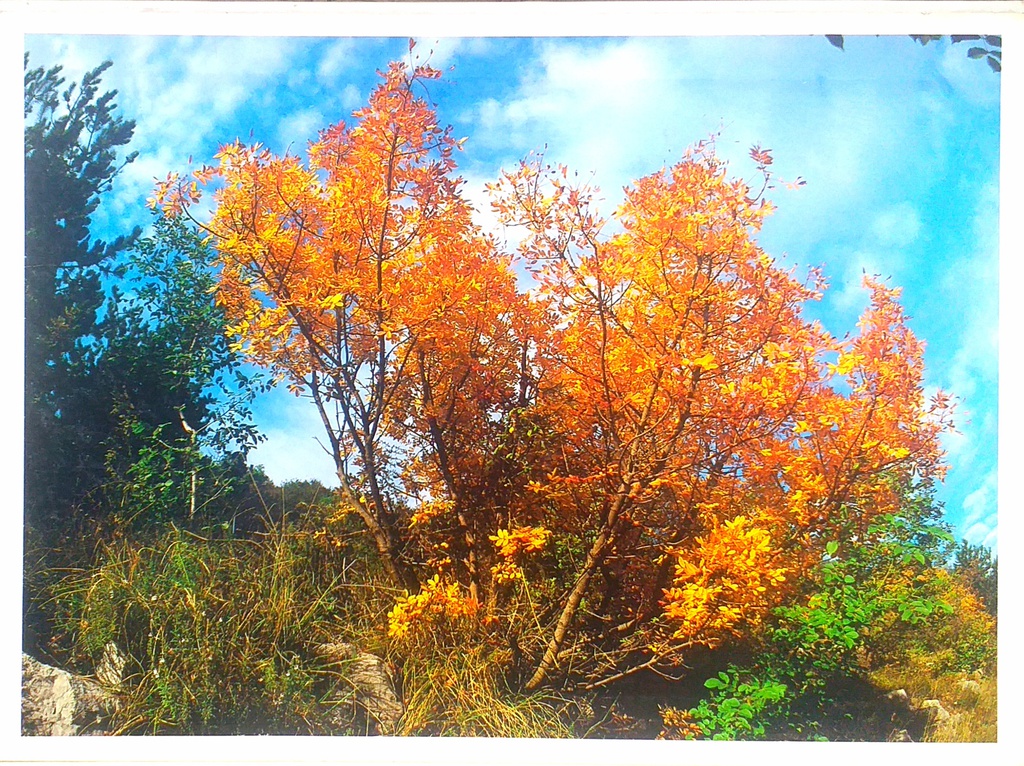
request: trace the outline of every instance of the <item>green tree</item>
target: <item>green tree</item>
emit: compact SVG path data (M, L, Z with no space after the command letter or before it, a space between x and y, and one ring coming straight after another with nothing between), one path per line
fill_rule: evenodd
M118 115L114 90L98 96L101 76L112 64L105 62L62 91L61 67L29 69L26 56L26 524L43 534L69 529L75 518L104 517L114 509L122 518L192 516L225 489L215 476L218 459L235 450L245 451L257 441L247 404L258 389L246 375L223 333L223 313L212 298L211 254L199 237L162 218L155 221L152 235L141 241L139 228L108 243L91 237L92 215L117 173L137 155L131 152L120 165L116 154L131 138L135 123Z
M102 75L112 64L105 62L62 91L61 67L29 69L25 55L25 221L26 317L25 462L26 520L31 526L49 526L71 506L81 501L87 489L102 479L103 471L102 451L97 447L110 429L109 413L97 404L89 339L97 332L97 314L104 301L102 277L114 259L130 245L138 231L107 242L93 238L89 227L101 197L121 169L137 155L132 152L119 164L118 153L131 139L135 123L118 115L114 90L98 95Z
M53 630L49 595L56 567L88 566L106 523L204 518L221 516L250 476L239 467L256 438L248 403L260 387L246 375L223 333L223 316L211 293L210 253L198 237L165 220L156 220L150 237L141 240L139 228L108 243L93 237L93 213L119 171L137 156L132 152L119 164L118 153L132 138L134 123L119 116L113 91L98 95L107 61L64 90L60 67L29 69L25 58L26 255L25 526L27 556L24 588L26 649L39 650Z
M240 354L232 348L225 334L223 309L213 299L212 251L199 235L178 220L156 217L152 235L140 240L116 272L119 278L104 320L98 324L100 338L95 373L110 398L111 413L116 417L116 428L104 441L107 477L102 487L101 501L122 520L138 518L151 521L216 516L225 511L224 500L232 495L232 453L245 454L258 440L249 405L265 380L256 373L246 376Z

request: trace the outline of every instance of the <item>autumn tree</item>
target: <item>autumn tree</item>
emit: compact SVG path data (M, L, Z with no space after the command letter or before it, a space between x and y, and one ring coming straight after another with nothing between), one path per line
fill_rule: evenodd
M877 517L897 510L905 484L942 475L938 437L949 425L949 400L922 394L922 346L908 327L896 287L868 278L869 303L855 335L836 339L802 312L826 287L818 272L799 278L757 247L755 236L771 206L763 197L772 180L770 152L753 148L758 184L732 178L710 142L699 144L675 165L634 182L612 219L603 219L593 205L595 192L568 170L534 158L503 174L490 191L501 220L527 231L517 255L507 255L474 225L452 159L460 145L423 98L425 84L440 75L430 68L392 64L351 127L339 122L309 145L308 162L235 143L221 148L218 165L161 183L155 202L172 214L189 213L207 184L214 196L214 213L202 225L219 255L219 297L240 348L309 396L320 414L347 504L362 518L393 581L408 589L391 614L391 636L401 639L438 613L501 630L530 667L528 689L570 674L591 689L645 669L671 673L691 652L755 630L834 541L865 534ZM512 608L517 598L529 602L530 619L511 626Z
M571 182L568 170L527 161L496 185L496 208L508 223L524 225L529 233L521 252L537 273L541 300L557 321L543 354L551 394L536 406L557 412L561 455L545 479L532 485L554 532L586 541L585 556L567 587L541 660L527 686L537 687L558 665L570 638L590 648L591 657L572 661L598 685L645 668L673 667L691 646L709 646L756 626L790 579L797 578L834 537L862 532L876 515L896 508L893 477L940 474L938 435L947 425L946 399L924 402L920 345L907 326L894 289L867 279L871 300L856 337L838 340L802 316L802 304L818 297L824 282L813 271L806 284L778 266L752 239L771 206L743 181L730 179L710 144L689 152L679 164L635 182L616 214L613 234L592 208L592 190ZM770 180L771 153L755 147L751 155L763 177L761 193Z
M351 128L342 122L323 131L309 147L309 162L236 143L221 148L218 167L200 169L193 180L170 178L160 191L160 202L177 211L198 195L197 183L219 178L215 214L205 225L220 255L219 299L231 320L231 329L251 358L287 377L294 391L308 394L320 414L344 494L373 536L385 568L396 583L416 591L410 524L427 534L430 521L441 515L458 529L451 541L473 598L481 597L480 548L494 529L486 514L496 503L495 488L506 484L508 457L498 458L501 425L513 409L523 407L530 394L525 374L529 309L508 262L471 222L471 209L461 194L453 156L459 145L448 129L441 129L420 88L440 75L434 69L393 64Z

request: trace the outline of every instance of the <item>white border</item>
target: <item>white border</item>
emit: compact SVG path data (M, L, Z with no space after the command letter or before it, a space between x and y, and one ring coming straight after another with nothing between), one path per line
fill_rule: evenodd
M8 542L0 559L0 610L5 628L0 630L0 762L267 763L448 763L596 765L712 763L717 764L913 762L926 758L930 764L960 764L967 758L994 764L1024 764L1024 727L1014 725L1022 676L1019 656L1020 528L1015 443L1024 424L1016 373L1022 345L1015 331L1024 326L1021 232L1023 150L1013 136L1024 142L1020 97L1024 94L1021 48L1024 43L1024 1L969 2L809 2L516 2L502 3L310 2L120 2L0 0L0 166L7 170L0 194L0 228L5 246L0 257L0 303L9 342L0 419L5 444L10 446L0 464L0 485L7 493L0 521L0 540ZM20 539L22 412L22 288L23 167L21 113L23 35L27 33L206 34L252 36L524 36L598 36L897 34L946 34L959 32L1003 35L1000 261L1000 411L999 474L1001 615L1000 624L1000 743L976 745L656 742L646 741L572 741L244 737L76 738L20 738L20 647L21 543Z

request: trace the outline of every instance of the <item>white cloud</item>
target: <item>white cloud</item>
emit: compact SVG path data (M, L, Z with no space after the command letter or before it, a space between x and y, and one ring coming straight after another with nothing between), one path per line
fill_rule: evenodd
M922 226L919 214L912 204L904 202L887 209L878 214L871 225L871 230L880 245L898 248L906 247L917 240L921 232Z
M922 225L918 211L909 203L903 202L884 209L875 214L862 239L864 247L849 253L834 250L829 253L832 257L829 270L832 277L832 285L827 298L831 306L839 310L859 315L868 304L870 294L863 286L864 275L891 279L897 284L903 283L902 274L905 263L905 255L901 250L914 243L921 235Z
M596 181L614 205L620 200L620 189L635 179L677 161L687 147L720 131L717 153L733 164L733 173L747 175L752 171L746 152L755 143L775 149L776 173L782 180L807 179L807 189L793 193L780 188L771 192L782 210L768 226L796 254L836 232L863 225L863 215L887 172L904 161L903 144L920 140L921 126L909 126L903 115L905 108L872 79L823 80L813 86L785 90L756 87L758 72L788 70L774 64L788 54L784 45L765 42L735 47L729 68L720 66L721 40L699 38L633 39L604 42L538 42L536 59L522 66L518 90L507 98L482 100L471 113L481 130L472 138L477 146L517 157L548 145L547 157L583 172L596 171ZM823 63L807 61L808 78L841 60L825 57ZM920 218L912 218L900 241L919 235ZM892 237L900 234L894 222L881 221L879 231ZM921 168L905 168L904 173L919 173Z
M487 99L475 107L473 118L482 128L474 138L475 145L521 156L549 145L549 158L584 173L597 172L597 183L612 197L634 177L656 170L669 156L660 149L665 139L651 134L664 132L667 111L679 109L675 99L659 106L658 85L663 79L658 44L641 40L628 40L611 43L583 45L549 42L541 43L536 62L523 69L517 93L505 101ZM659 115L657 120L650 119L651 109Z
M941 446L945 454L945 462L954 468L958 465L969 465L975 460L977 450L962 425L957 430L945 432L940 437ZM930 392L926 388L926 397ZM958 411L958 415L964 414Z
M864 277L878 275L884 278L892 274L890 265L887 260L874 251L858 250L851 254L835 253L835 267L833 265L831 286L827 294L827 299L831 308L859 316L869 303L870 293L864 286ZM842 269L836 274L836 266Z
M266 440L250 453L249 462L255 465L263 465L268 476L277 484L291 480L317 479L326 486L335 487L339 485L332 458L322 446L326 441L322 423L313 403L307 399L295 397L283 385L259 398L254 408Z
M285 38L180 38L85 36L81 37L43 37L29 41L33 64L43 65L59 61L64 64L67 80L79 81L83 72L108 58L115 63L103 76L103 90L116 89L123 114L137 123L129 150L139 151L139 158L116 178L112 193L105 197L95 217L98 231L106 227L121 232L131 225L147 223L140 203L151 195L154 179L163 179L169 171L184 171L190 155L198 163L210 158L203 156L204 148L246 137L222 133L224 124L244 102L279 77L295 78L300 70L291 70L297 41ZM246 126L266 137L276 135L295 152L305 150L305 142L328 123L315 107L282 116L269 94L257 119L263 123ZM353 45L348 41L332 45L321 65L321 71L333 71L342 66L345 52Z
M997 472L994 468L985 475L979 487L964 499L963 508L965 515L959 531L963 538L973 545L983 544L992 548L995 554L998 538L997 487Z
M413 63L420 64L425 64L442 71L463 55L479 55L487 52L492 46L486 38L436 38L422 37L416 39L416 46L412 52Z
M996 107L999 102L998 92L982 86L996 76L984 59L970 59L967 52L974 47L991 48L982 41L966 41L953 45L949 45L942 55L940 66L942 72L961 97L974 105L984 107Z
M950 318L955 325L957 347L942 366L941 379L943 386L967 403L967 409L976 410L980 404L976 397L987 396L997 387L998 379L999 317L998 294L999 275L998 242L998 189L994 182L983 187L975 202L972 223L974 249L948 264L942 282L936 286L937 298L945 301L945 305L962 307L959 314ZM979 428L981 423L965 426ZM990 405L994 413L994 400ZM989 416L987 409L981 413Z
M254 465L262 465L269 478L277 484L293 480L303 480L316 479L326 486L337 487L339 483L330 456L325 453L312 434L302 433L290 427L286 429L271 429L266 431L266 441L250 454L249 462Z
M341 39L330 43L320 61L317 70L318 77L326 84L332 84L349 68L358 63L357 46L356 41L352 39Z
M350 111L354 110L363 103L363 95L355 85L349 84L342 91L341 101L342 107Z
M328 122L321 110L314 108L306 108L282 117L277 127L278 141L282 148L288 148L289 153L295 154L304 152L307 142L316 139L319 131L327 126Z

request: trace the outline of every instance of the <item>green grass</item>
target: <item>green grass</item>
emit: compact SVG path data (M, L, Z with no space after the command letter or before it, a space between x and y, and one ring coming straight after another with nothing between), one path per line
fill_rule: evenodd
M325 733L321 700L338 681L338 670L325 667L312 650L317 643L334 639L337 622L353 607L352 568L341 551L323 545L307 531L278 528L249 540L209 540L174 529L146 545L121 540L108 546L95 569L65 577L53 594L78 653L96 660L105 644L111 640L128 653L127 699L115 722L121 732L170 730L192 734ZM362 728L355 712L351 722L354 730ZM339 726L336 714L329 725Z

